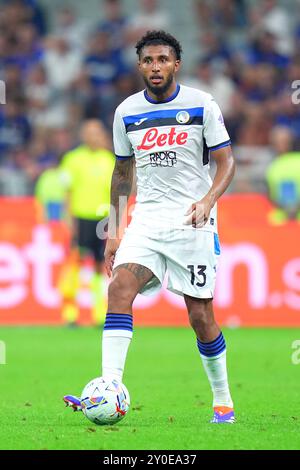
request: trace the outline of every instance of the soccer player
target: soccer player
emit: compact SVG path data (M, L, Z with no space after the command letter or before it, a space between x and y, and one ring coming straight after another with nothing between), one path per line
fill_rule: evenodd
M178 84L175 78L181 64L181 46L174 37L163 31L150 31L136 45L139 70L145 83L145 90L128 97L116 109L114 123L114 146L117 160L112 179L111 202L117 214L116 218L110 217L105 257L108 274L112 276L108 294L108 309L102 339L102 376L122 381L124 367L128 348L132 338L132 305L137 293L150 293L161 287L165 275L168 270L168 289L184 297L191 325L196 335L199 352L213 392L213 423L234 423L233 404L228 385L226 361L226 347L223 335L215 321L212 302L215 283L217 259L220 252L217 230L216 202L231 182L234 172L234 163L230 143L221 112L212 96L202 91ZM131 222L122 239L118 239L119 201L121 196L129 196L131 189L134 164L137 172L137 199ZM209 175L209 155L215 160L217 168L213 182ZM74 397L67 396L64 401L75 408L80 408L80 402Z

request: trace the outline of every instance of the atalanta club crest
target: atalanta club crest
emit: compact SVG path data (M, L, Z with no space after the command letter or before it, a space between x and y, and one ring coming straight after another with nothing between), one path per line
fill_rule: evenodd
M185 124L190 120L190 116L188 112L186 111L181 111L176 114L176 121L181 124Z

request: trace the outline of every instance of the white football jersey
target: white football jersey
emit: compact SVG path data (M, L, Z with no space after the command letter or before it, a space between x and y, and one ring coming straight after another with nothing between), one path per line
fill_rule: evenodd
M135 158L137 178L137 196L131 224L138 229L150 231L169 228L193 229L191 225L185 225L186 213L191 204L203 198L209 190L212 184L209 172L209 152L230 145L229 135L226 130L220 109L209 93L178 84L175 93L165 101L157 103L151 99L145 90L130 96L119 105L115 113L113 132L115 154L118 159ZM217 231L216 204L203 230Z

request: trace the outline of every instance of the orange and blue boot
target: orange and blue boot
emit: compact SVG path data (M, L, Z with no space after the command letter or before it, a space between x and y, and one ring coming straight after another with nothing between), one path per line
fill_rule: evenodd
M218 424L225 423L231 424L235 423L235 419L234 412L233 408L228 407L224 406L216 406L212 409L214 409L214 415L211 421L209 422Z

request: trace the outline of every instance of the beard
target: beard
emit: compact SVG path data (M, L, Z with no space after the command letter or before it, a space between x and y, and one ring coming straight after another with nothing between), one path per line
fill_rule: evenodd
M159 97L160 96L164 95L167 92L171 85L173 81L173 74L170 74L167 78L165 84L156 86L151 83L146 77L143 77L143 79L147 88L151 91L150 92Z

